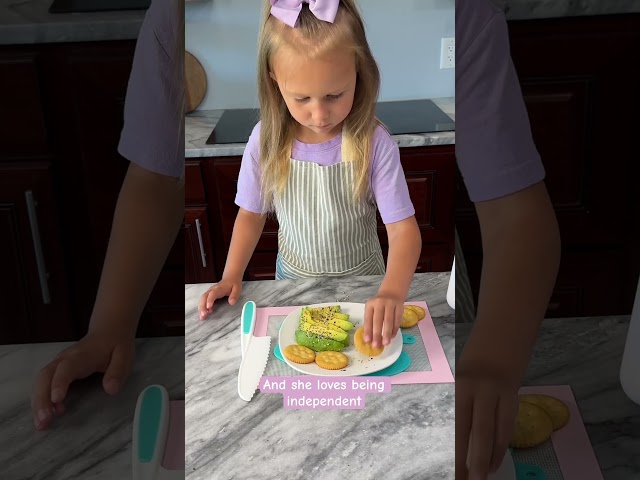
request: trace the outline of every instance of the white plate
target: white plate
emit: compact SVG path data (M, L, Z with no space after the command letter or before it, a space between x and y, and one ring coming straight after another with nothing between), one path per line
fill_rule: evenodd
M381 354L375 357L367 357L358 352L353 343L353 335L358 328L364 325L364 319L365 305L358 303L340 303L334 302L309 305L311 307L329 306L339 304L341 308L341 312L350 315L349 321L356 327L350 331L350 345L341 351L349 358L349 366L339 370L329 370L320 368L315 362L307 364L298 364L290 361L284 355L285 348L292 344L296 344L295 332L298 328L302 307L297 308L286 317L279 330L279 346L285 361L290 367L302 373L321 376L357 376L364 375L382 370L393 364L401 354L403 342L400 328L397 334Z

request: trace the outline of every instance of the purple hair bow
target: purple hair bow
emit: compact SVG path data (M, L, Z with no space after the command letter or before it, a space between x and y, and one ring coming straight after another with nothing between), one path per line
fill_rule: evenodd
M297 23L298 17L302 9L302 3L308 3L310 11L319 19L330 23L334 22L340 4L340 0L270 0L272 5L270 12L272 15L291 27L294 28Z

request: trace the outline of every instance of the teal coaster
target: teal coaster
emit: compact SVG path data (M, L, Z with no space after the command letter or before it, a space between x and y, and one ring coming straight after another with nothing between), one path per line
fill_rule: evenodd
M274 356L278 359L285 363L286 363L281 353L279 346L277 343L274 349Z
M515 463L516 477L517 480L545 480L545 476L543 470L537 466L528 464Z
M375 372L363 375L364 376L391 376L396 375L408 369L411 364L410 356L404 351L402 351L399 357L393 364L386 368L382 370Z
M416 341L416 339L413 335L409 334L403 334L405 333L402 334L403 340L403 344L414 344Z

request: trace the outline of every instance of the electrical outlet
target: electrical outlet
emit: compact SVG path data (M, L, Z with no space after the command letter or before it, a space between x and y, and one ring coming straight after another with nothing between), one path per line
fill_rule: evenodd
M441 50L440 69L455 68L455 38L441 38Z

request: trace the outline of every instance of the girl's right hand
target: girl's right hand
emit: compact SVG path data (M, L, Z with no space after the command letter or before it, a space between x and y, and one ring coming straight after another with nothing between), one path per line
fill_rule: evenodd
M34 424L37 430L43 430L47 428L53 419L54 415L62 415L65 409L64 404L70 384L77 380L85 378L97 372L104 373L102 385L106 393L114 395L120 391L132 369L135 355L135 340L132 335L118 332L104 331L90 333L60 353L39 372L31 396L31 406Z
M212 313L214 302L218 299L228 296L228 302L230 305L234 305L240 296L242 289L242 280L229 279L223 278L220 282L214 285L201 295L198 308L200 319L203 320Z

